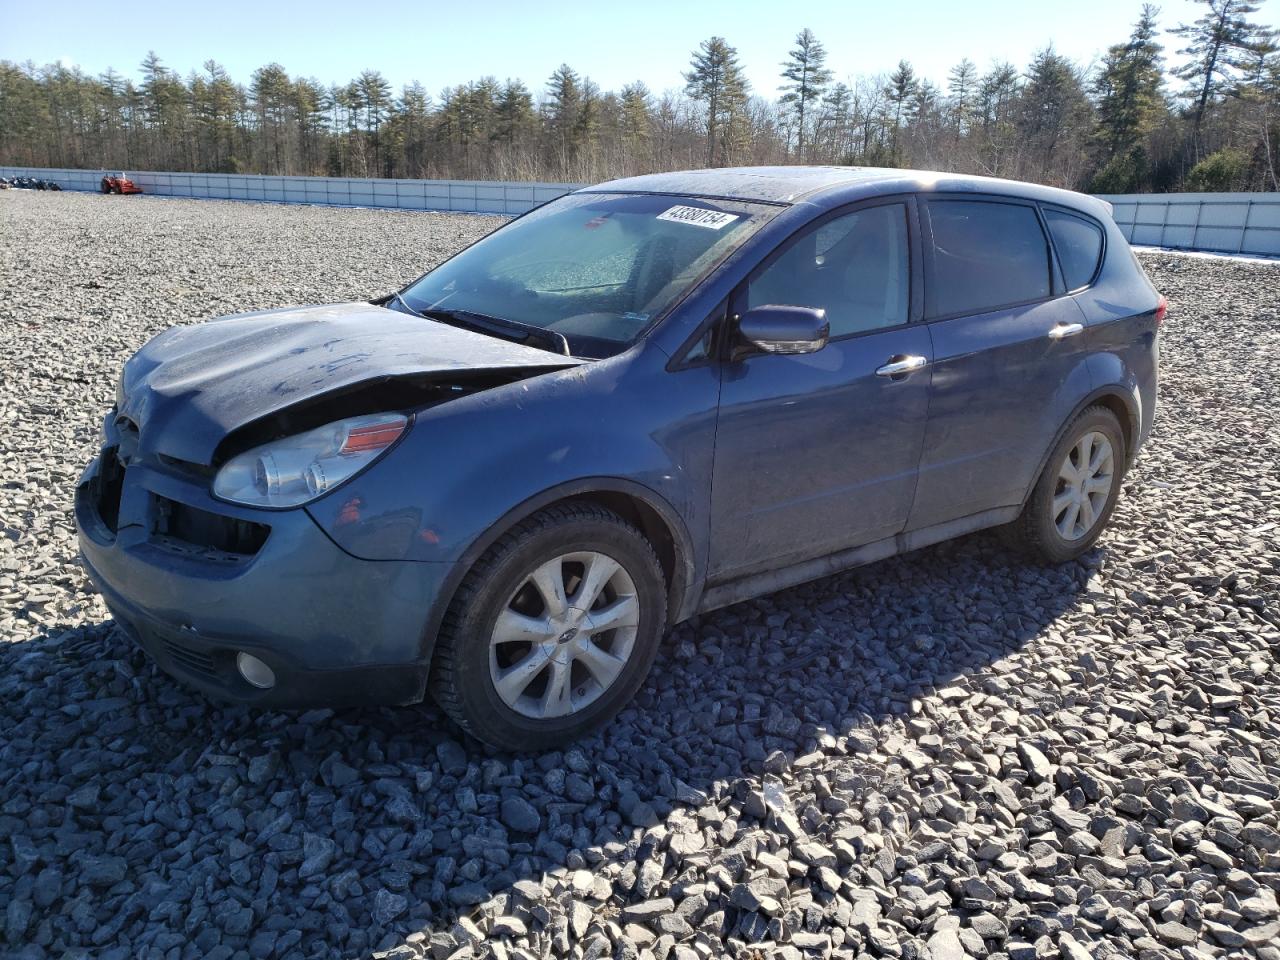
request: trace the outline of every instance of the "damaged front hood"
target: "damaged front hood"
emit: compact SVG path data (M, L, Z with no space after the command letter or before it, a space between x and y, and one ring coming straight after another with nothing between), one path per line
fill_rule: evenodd
M156 453L195 463L210 465L220 442L232 432L266 416L366 383L428 375L529 369L530 375L584 362L366 303L343 304L283 309L229 317L193 326L173 328L155 337L127 362L117 397L118 413L138 426L140 454Z

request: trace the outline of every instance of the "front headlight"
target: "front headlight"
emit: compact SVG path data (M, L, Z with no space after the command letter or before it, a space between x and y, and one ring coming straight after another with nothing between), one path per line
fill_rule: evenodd
M375 462L403 433L409 421L405 415L393 413L361 416L338 421L304 433L265 444L232 458L218 471L213 484L213 493L218 498L243 505L280 508L298 506L320 497Z

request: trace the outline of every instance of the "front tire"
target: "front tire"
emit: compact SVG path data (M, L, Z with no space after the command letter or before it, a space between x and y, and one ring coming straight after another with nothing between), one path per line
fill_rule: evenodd
M1035 558L1054 564L1061 564L1075 559L1090 550L1107 525L1118 498L1127 457L1123 431L1114 413L1104 406L1090 406L1077 417L1054 448L1020 516L1004 530L1006 542Z
M438 639L431 674L431 693L438 704L463 730L500 749L527 751L558 747L605 724L632 698L651 668L665 624L667 595L664 577L653 548L636 529L612 511L588 502L570 502L545 509L516 525L493 545L467 574L445 617Z

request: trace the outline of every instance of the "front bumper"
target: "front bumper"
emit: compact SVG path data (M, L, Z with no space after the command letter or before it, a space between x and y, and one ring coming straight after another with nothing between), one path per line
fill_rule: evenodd
M271 512L237 508L211 499L205 482L194 481L161 464L136 463L120 470L113 459L105 472L102 460L115 455L109 447L85 472L76 490L75 515L85 569L123 630L137 640L166 672L219 699L275 706L328 706L411 703L424 697L431 645L426 625L452 565L443 563L359 560L337 547L304 510ZM265 691L240 677L234 662L238 651L248 652L270 665L277 683ZM256 537L237 537L234 549L183 540L184 536L208 539L223 522L267 531Z

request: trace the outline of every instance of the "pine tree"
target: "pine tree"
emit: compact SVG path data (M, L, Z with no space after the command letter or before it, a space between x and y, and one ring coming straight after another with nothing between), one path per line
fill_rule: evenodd
M432 105L430 96L422 85L416 81L402 88L393 123L396 129L395 139L403 160L406 174L413 177L424 177L429 169L431 149L431 125Z
M186 107L187 92L182 80L164 65L154 51L149 51L141 65L143 81L139 90L142 116L147 132L146 156L149 163L163 169L173 166L172 159L176 154L187 116Z
M329 171L333 176L349 176L356 175L354 156L357 143L359 94L354 81L343 85L331 85L328 97L331 137Z
M1016 177L1101 192L1188 189L1276 189L1280 137L1280 53L1255 14L1264 0L1200 0L1206 17L1184 28L1182 46L1193 55L1184 73L1184 110L1173 111L1162 87L1162 64L1154 10L1146 7L1126 40L1118 37L1086 85L1079 64L1042 50L1024 73L1005 62L982 74L963 58L949 73L945 99L904 60L891 76L859 76L847 85L827 82L821 48L808 32L799 34L776 102L748 96L737 54L722 38L711 38L696 51L683 88L654 96L638 82L609 93L564 65L553 76L538 111L525 84L485 77L456 84L434 99L412 82L396 96L376 71L327 87L269 63L242 86L214 61L181 76L151 52L130 79L111 71L92 77L75 67L0 62L0 164L138 169L385 176L588 180L700 165L784 160L909 165Z
M564 175L576 154L576 132L583 101L582 81L577 72L566 64L561 64L549 78L547 89L548 98L545 109L546 124L560 176Z
M828 155L838 163L849 164L853 163L852 147L854 116L854 100L852 92L846 83L838 82L830 88L823 102L823 112L825 120L823 127L824 138L820 142Z
M796 36L795 47L788 53L788 61L783 64L782 77L790 82L782 87L785 92L780 101L784 111L794 117L797 145L797 159L805 160L805 139L811 112L810 106L821 98L831 80L832 72L825 66L827 54L823 45L807 26Z
M374 176L384 176L381 136L382 126L392 113L393 107L391 87L380 72L375 70L367 70L362 72L355 82L358 104L364 115L364 130L372 146L373 162L369 168Z
M1145 4L1128 42L1110 47L1094 83L1101 137L1105 144L1107 159L1133 150L1140 144L1166 109L1161 92L1162 81L1162 46L1155 40L1157 8L1150 4Z
M1191 24L1181 24L1169 31L1188 42L1178 53L1191 58L1190 62L1174 71L1175 76L1189 84L1182 95L1192 101L1192 141L1195 158L1199 159L1203 121L1209 104L1235 81L1237 68L1245 61L1250 47L1274 35L1274 31L1247 20L1249 15L1258 11L1265 0L1196 0L1208 7L1208 11Z
M976 160L978 168L987 175L1000 176L1012 172L1018 152L1016 114L1022 86L1020 72L1009 62L995 63L982 77L979 85L975 136L976 140Z
M1028 71L1028 80L1021 97L1018 124L1021 139L1031 153L1030 161L1044 179L1067 187L1083 165L1085 140L1093 122L1092 108L1085 91L1081 71L1070 61L1049 47L1037 53Z
M632 160L642 158L647 161L647 155L650 138L650 116L652 108L652 96L644 83L637 81L623 87L619 103L619 134L622 148Z
M494 76L486 76L468 86L467 109L472 142L485 143L492 139L496 121L497 108L502 92L502 86Z
M291 81L285 69L280 64L272 63L256 70L251 80L250 93L257 119L260 135L262 168L272 174L283 174L291 172L288 166L286 145L289 135Z
M224 68L214 60L208 60L203 65L204 97L202 102L203 110L199 120L204 128L204 135L207 144L206 155L210 169L225 172L239 172L239 161L236 157L236 145L238 133L237 116L243 109L243 95Z
M912 66L905 60L900 60L898 66L890 76L884 92L889 105L892 123L890 148L892 165L901 166L900 141L900 133L904 123L912 119L912 105L918 92L919 84Z
M734 124L745 105L748 85L737 59L737 51L721 37L716 36L703 41L691 59L691 69L683 75L686 82L686 94L705 108L706 164L713 167L718 160L728 164Z
M599 87L587 77L583 76L581 87L580 106L572 131L576 155L580 158L585 154L586 167L581 169L583 173L575 175L575 179L595 179L590 166L595 159L597 138L601 123L601 96Z
M123 166L128 166L129 140L126 134L125 82L114 69L109 68L98 77L96 86L97 116L101 132L98 151L92 165L99 167L109 166L119 157ZM0 117L0 132L4 129L4 122Z
M309 78L298 78L293 84L291 93L293 114L298 134L298 161L300 171L305 175L317 175L321 170L321 162L325 129L325 90L317 80Z
M523 82L508 78L504 83L496 105L494 138L508 145L514 144L519 140L524 140L527 134L532 128L534 117L532 95Z
M957 140L968 133L975 113L979 82L977 69L973 61L965 57L949 72L947 94L949 119L953 137Z
M1255 125L1258 146L1256 151L1261 172L1259 187L1263 190L1280 191L1280 177L1277 173L1277 153L1280 146L1272 129L1273 118L1280 109L1280 44L1268 37L1254 44L1248 51L1249 58L1242 66L1244 77L1233 93Z

